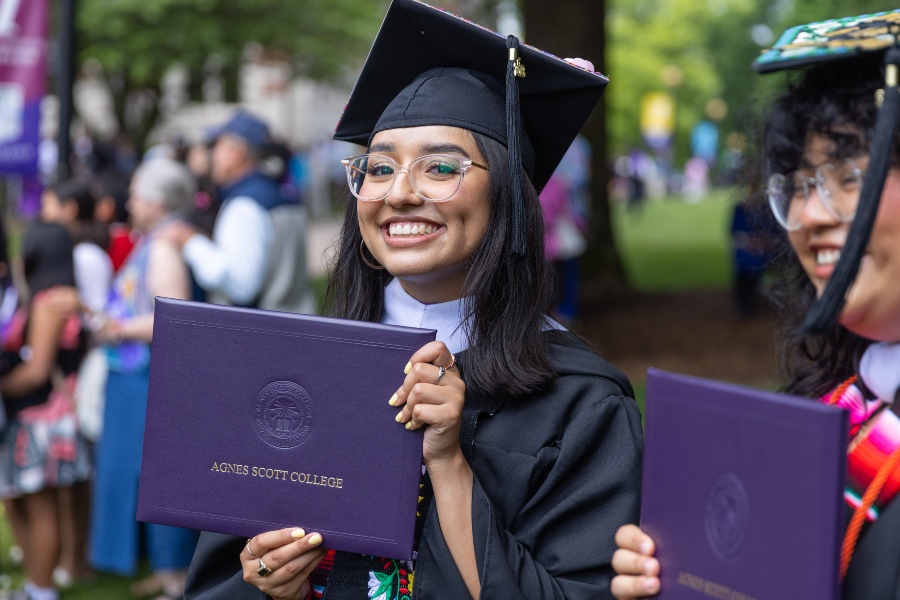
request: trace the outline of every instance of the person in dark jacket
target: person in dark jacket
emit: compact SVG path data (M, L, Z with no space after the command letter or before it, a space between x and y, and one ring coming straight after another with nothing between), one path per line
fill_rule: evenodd
M403 561L328 551L328 533L290 529L260 533L249 540L203 533L192 563L185 595L188 600L236 599L373 598L386 600L456 598L549 598L592 599L609 597L614 529L637 520L642 444L641 419L627 379L547 314L553 295L544 254L542 215L538 195L599 97L606 80L582 60L579 67L505 39L451 15L411 0L394 0L335 136L367 144L367 153L344 159L351 191L327 298L329 313L338 317L436 329L438 339L411 355L404 383L387 402L397 408L398 427L424 430L424 468L414 559ZM389 57L417 52L424 59L414 66ZM508 43L521 60L507 75ZM515 76L523 68L536 75L532 81ZM427 50L418 48L420 32L428 37ZM532 94L544 98L542 103L527 103Z

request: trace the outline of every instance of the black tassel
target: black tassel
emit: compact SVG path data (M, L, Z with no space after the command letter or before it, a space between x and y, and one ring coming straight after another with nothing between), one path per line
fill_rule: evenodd
M507 64L506 83L506 114L508 158L512 198L512 252L514 256L524 256L526 248L523 168L521 154L521 121L517 72L524 76L522 67L518 57L519 43L517 36L509 35L507 39L507 47L509 51L509 59Z
M815 333L823 332L835 323L845 303L847 292L857 276L862 258L866 250L877 213L885 181L892 157L892 143L897 127L900 110L900 93L896 80L885 84L883 102L876 123L875 134L870 153L870 159L855 215L839 260L821 296L813 305L807 315L803 325L805 331ZM889 70L895 65L900 65L900 48L894 47L886 52L885 63Z

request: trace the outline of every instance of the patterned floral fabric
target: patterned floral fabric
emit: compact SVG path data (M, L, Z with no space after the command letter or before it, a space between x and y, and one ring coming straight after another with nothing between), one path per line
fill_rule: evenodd
M47 488L66 487L89 479L91 472L87 443L78 431L71 394L74 390L75 377L71 376L67 382L68 393L51 392L48 402L22 410L0 434L0 498L7 499L38 492Z
M66 377L64 389L52 389L45 402L26 408L13 417L0 433L0 498L9 499L37 492L47 488L65 487L87 480L92 475L87 443L78 431L72 399L75 385L75 374ZM4 351L22 353L25 343L27 311L21 309L13 316L4 345ZM66 323L60 341L61 352L73 351L80 346L80 319L73 315ZM34 305L45 301L46 296L38 295L33 301Z
M143 237L135 247L113 281L108 304L106 310L109 317L118 320L122 320L153 312L153 299L146 284L150 245L152 238L152 233ZM106 346L110 369L118 372L129 373L141 371L149 365L150 357L150 348L147 343L132 341L113 346Z
M374 570L369 572L368 591L368 597L372 600L411 600L414 576L414 567L412 561L399 561L388 559L383 559L383 566L381 570Z
M354 556L343 553L341 563L336 567L336 552L329 551L311 575L312 589L312 599L329 598L357 598L366 588L367 597L372 600L411 600L413 591L416 551L410 561L403 561L385 558ZM422 530L433 496L433 488L425 467L423 463L416 523L416 544L421 537ZM336 578L330 577L336 568L342 570ZM367 573L367 580L362 576Z

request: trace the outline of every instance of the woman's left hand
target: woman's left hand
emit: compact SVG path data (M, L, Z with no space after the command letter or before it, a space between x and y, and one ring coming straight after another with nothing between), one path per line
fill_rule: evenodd
M459 458L461 451L459 441L460 427L466 388L455 365L455 359L443 342L437 341L425 345L412 356L406 369L407 375L404 383L390 401L391 405L402 408L396 419L411 431L427 425L424 435L423 457L427 467L445 460ZM440 376L442 366L445 372Z

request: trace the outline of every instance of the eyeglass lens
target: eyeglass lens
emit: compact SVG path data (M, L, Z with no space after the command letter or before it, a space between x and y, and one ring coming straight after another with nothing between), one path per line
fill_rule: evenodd
M819 200L829 213L842 222L848 222L854 217L863 180L863 173L852 160L848 159L836 164L821 164L816 170L815 177L809 177L802 173L796 171L787 175L775 174L770 178L768 193L771 207L778 221L787 229L796 229L800 227L803 209L811 194L811 187L817 191Z
M448 155L429 155L418 158L406 168L402 168L392 158L374 154L356 156L346 164L350 189L355 196L363 200L380 200L389 195L397 174L406 170L412 187L416 194L424 199L434 201L446 200L455 194L459 187L463 173L462 164L458 158Z

